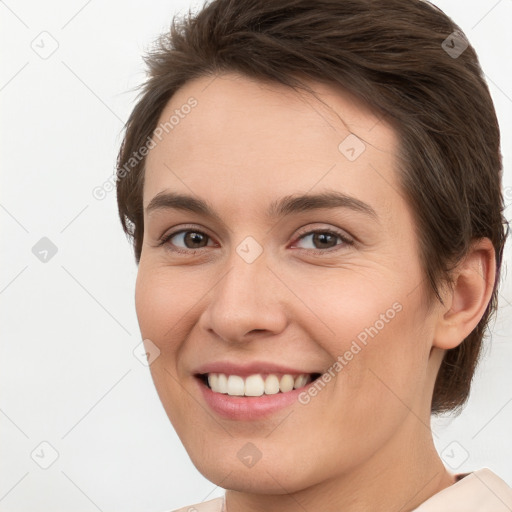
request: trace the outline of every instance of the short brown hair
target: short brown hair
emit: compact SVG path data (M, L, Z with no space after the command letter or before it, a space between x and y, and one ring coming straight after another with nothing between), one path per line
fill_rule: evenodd
M398 171L403 193L413 210L422 264L428 284L429 298L441 299L437 285L450 282L450 269L466 255L472 241L485 237L491 239L496 255L496 281L491 299L478 325L460 345L446 352L436 380L431 407L432 414L460 410L467 400L488 321L496 309L501 260L506 236L501 180L502 169L499 128L493 104L475 52L457 25L438 8L423 0L214 0L196 13L173 19L170 32L163 35L146 58L149 74L137 103L128 120L117 163L117 194L119 214L125 232L133 242L136 262L140 260L144 230L143 211L144 158L132 158L153 134L162 111L175 92L191 79L229 72L312 91L299 77L328 83L356 95L396 128L400 141L399 156L403 163Z

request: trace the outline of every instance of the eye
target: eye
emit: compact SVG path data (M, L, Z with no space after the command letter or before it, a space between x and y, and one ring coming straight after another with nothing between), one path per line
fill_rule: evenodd
M169 251L190 255L194 255L204 248L216 245L207 243L212 240L207 234L199 230L189 228L172 232L164 236L159 242L159 246L166 246ZM302 250L313 251L323 253L340 250L344 246L352 245L354 242L343 233L333 230L320 229L307 232L299 236L294 245L296 248L299 243L302 243L303 247L297 247Z
M307 247L298 247L301 249L325 252L329 252L332 250L338 250L337 246L343 246L352 245L353 241L343 234L333 230L324 230L316 230L307 232L299 237L298 242L310 241L304 244ZM341 239L341 243L337 242Z
M189 254L194 254L204 247L208 246L208 240L211 240L207 234L198 230L190 229L181 229L183 230L173 232L166 235L160 240L159 246L167 245L169 250L180 253Z

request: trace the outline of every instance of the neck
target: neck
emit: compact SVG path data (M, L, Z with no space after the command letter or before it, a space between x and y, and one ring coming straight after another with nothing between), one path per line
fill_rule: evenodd
M226 512L295 512L299 510L313 510L353 512L388 512L392 510L403 512L410 512L433 495L455 483L454 475L447 471L438 455L433 442L430 427L421 422L416 416L411 415L402 430L398 432L377 452L370 458L349 471L335 475L330 479L293 493L288 493L283 488L283 494L266 495L226 490Z

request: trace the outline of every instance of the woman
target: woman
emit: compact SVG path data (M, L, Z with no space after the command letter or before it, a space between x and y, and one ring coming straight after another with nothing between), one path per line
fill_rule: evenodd
M155 385L165 410L196 468L208 479L226 489L225 497L181 509L232 512L316 510L375 511L512 510L512 489L487 467L465 475L450 473L433 447L430 414L459 410L467 400L486 325L497 306L498 281L505 238L498 125L493 105L474 51L458 27L438 9L420 0L278 0L215 0L195 15L176 22L147 60L151 74L129 120L118 161L118 206L123 228L133 240L138 271L135 306Z

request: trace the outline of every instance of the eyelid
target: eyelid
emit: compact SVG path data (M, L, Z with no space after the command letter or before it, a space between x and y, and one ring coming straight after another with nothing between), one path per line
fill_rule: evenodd
M161 236L158 240L157 247L164 246L169 244L171 238L183 233L190 232L194 232L199 233L206 236L210 241L215 239L202 228L197 230L197 226L191 225L183 225L176 229L172 228ZM190 254L194 254L204 248L192 249L185 249L178 247L172 249L168 249L172 252L185 253Z
M339 237L342 242L343 243L337 244L333 247L322 249L311 249L297 248L297 250L311 252L318 254L329 254L343 249L343 247L354 245L355 241L353 237L344 231L338 228L328 227L318 227L316 228L310 227L300 230L292 243L292 248L299 241L308 236L318 233L328 233Z
M192 231L201 233L213 238L209 235L205 229L201 227L201 228L196 225L190 224L186 224L182 225L174 226L165 231L163 235L159 237L159 241L161 241L169 238L185 231Z
M320 225L316 227L312 227L309 225L304 228L301 228L296 236L298 239L306 235L318 232L329 232L335 234L339 236L347 241L354 242L354 237L344 230L334 227L330 227L332 226L327 227L324 225Z

